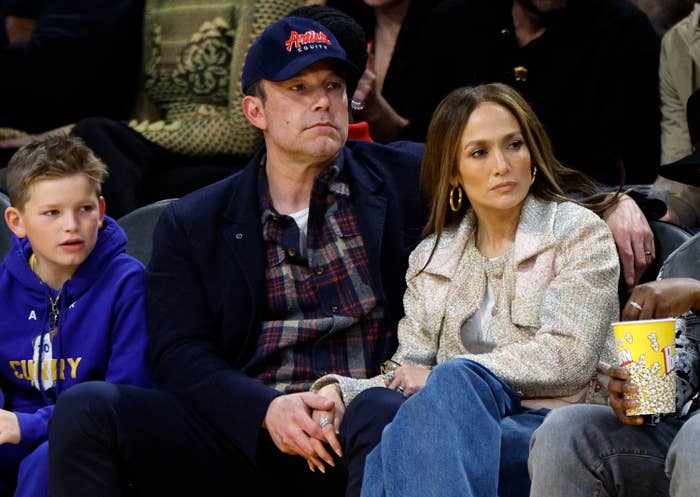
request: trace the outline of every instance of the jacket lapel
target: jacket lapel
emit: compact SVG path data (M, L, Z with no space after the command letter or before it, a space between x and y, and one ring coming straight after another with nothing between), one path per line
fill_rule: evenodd
M358 164L347 146L343 149L344 159L344 167L348 167L351 193L351 200L354 212L357 216L363 239L369 259L373 280L381 286L381 250L385 228L387 205L387 200L384 190L384 181L372 171L369 167ZM381 292L385 293L382 287Z
M253 296L253 302L258 300L254 297L262 293L262 282L264 278L265 254L258 200L258 176L262 152L258 152L241 174L232 192L230 200L224 213L224 222L222 226L222 235L230 249L232 258L238 266L245 279L250 292Z
M557 206L557 202L542 202L530 195L526 198L520 217L513 248L513 259L516 269L519 264L536 255L551 248L554 243L553 228Z

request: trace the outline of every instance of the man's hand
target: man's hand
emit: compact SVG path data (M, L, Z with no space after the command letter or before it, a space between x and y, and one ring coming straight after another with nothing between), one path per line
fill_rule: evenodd
M700 281L689 278L668 278L647 283L635 287L622 311L622 320L636 320L670 318L678 316L690 310L700 310Z
M321 420L325 418L322 429L325 440L339 457L342 457L342 449L339 440L337 438L345 411L345 407L338 383L333 383L322 387L318 392L318 394L332 401L334 405L332 409L328 410L314 410L312 414L312 419L321 426ZM315 447L317 455L321 448L317 445L322 445L320 441L312 439L312 443ZM330 460L323 458L329 465L334 466L334 462L331 456ZM307 461L311 470L315 471L311 461ZM323 473L325 468L319 468Z
M625 281L630 292L652 262L655 256L654 236L645 217L633 199L623 194L618 203L606 211L603 217L612 233L617 246L622 265Z
M637 401L623 398L625 394L632 394L636 393L636 389L635 385L629 382L629 371L624 367L614 366L601 362L597 366L597 370L599 374L598 381L602 384L607 383L610 404L618 418L625 424L634 425L640 425L644 422L642 416L627 416L626 411L637 406Z
M35 19L18 17L16 16L5 16L5 28L7 37L10 44L23 41L25 42L30 41L37 27L37 22Z
M268 430L273 441L281 452L292 455L300 455L306 459L311 469L315 466L325 473L324 461L333 466L333 459L321 442L315 444L314 441L326 441L323 431L319 425L311 416L313 410L330 411L334 408L334 402L319 394L307 392L277 396L270 404L264 419L263 426Z
M0 445L8 443L13 444L19 444L21 438L21 434L18 419L15 413L7 410L0 409Z
M429 369L407 364L396 368L393 372L393 377L385 379L387 388L398 391L407 397L421 390L425 384L430 373Z

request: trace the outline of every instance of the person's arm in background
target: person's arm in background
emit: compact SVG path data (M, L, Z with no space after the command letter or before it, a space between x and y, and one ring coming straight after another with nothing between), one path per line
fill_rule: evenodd
M614 238L622 266L625 282L629 291L633 288L653 261L655 254L654 236L646 217L635 200L626 195L621 195L618 202L604 213L603 217Z
M0 15L4 16L4 28L8 43L11 44L21 41L29 41L33 35L37 25L37 19L39 15L41 4L41 0L4 0L0 6Z
M673 30L666 33L662 39L661 46L659 68L659 83L661 107L661 164L667 164L692 153L692 145L687 124L686 111L686 102L682 99L673 74L673 60L680 55L672 53L673 47L673 37L677 36ZM692 66L693 62L688 59L688 64Z
M374 57L370 52L366 68L352 97L353 102L361 103L363 109L354 111L353 115L359 119L367 121L370 128L370 133L374 141L381 143L387 143L398 139L402 131L409 123L408 119L400 115L391 105L378 90L376 82L377 76L374 69Z
M677 30L672 28L662 38L659 72L661 107L661 164L669 164L692 153L692 143L688 128L685 102L677 85L685 83L681 78L688 78L687 85L690 90L692 73L695 69L695 64L687 53L678 49L686 44L678 38ZM674 223L689 228L700 224L700 188L673 181L659 176L652 189L651 195L664 199L669 210L660 220ZM681 71L677 75L672 71ZM681 64L679 58L685 63Z

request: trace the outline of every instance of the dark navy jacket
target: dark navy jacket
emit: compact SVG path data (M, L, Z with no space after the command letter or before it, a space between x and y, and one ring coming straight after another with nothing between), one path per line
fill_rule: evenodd
M223 440L242 451L254 462L259 429L269 404L280 393L247 376L244 368L254 353L260 333L265 294L264 270L266 265L257 187L261 150L240 173L184 197L163 212L155 229L153 253L147 275L147 303L154 375L160 388L173 392L199 415ZM417 243L425 220L425 211L418 184L422 145L404 142L389 146L351 140L342 151L350 188L350 198L368 252L373 280L381 282L381 294L388 324L394 328L403 314L403 298L408 255ZM384 345L384 357L389 358L397 345L395 339Z

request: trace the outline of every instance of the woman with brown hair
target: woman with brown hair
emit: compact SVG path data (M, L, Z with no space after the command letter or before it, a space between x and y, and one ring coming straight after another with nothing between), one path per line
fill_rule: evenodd
M577 402L593 402L599 396L593 380L598 359L613 359L614 345L608 324L618 317L619 262L613 239L604 222L591 209L600 213L617 199L592 195L595 184L581 173L564 168L554 157L548 137L531 108L514 89L499 83L455 90L439 104L428 131L421 182L432 208L424 239L410 256L404 317L398 327L399 347L391 362L396 368L368 381L327 375L316 383L315 390L336 382L347 404L361 389L383 385L408 397L367 461L362 496L466 496L527 495L527 442L548 409ZM575 202L564 194L573 189L581 193Z

